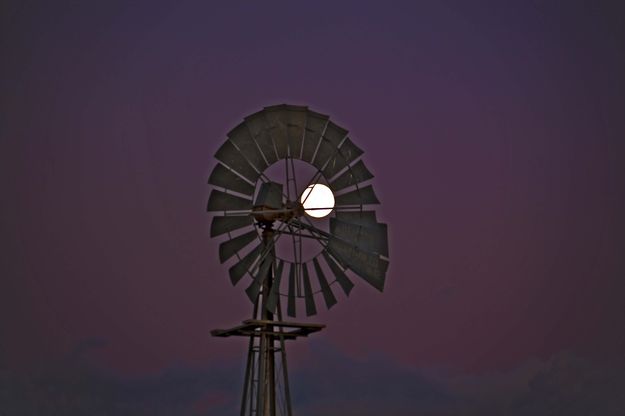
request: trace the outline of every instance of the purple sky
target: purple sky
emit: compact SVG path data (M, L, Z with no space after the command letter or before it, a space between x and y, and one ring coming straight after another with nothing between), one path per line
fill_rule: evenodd
M625 399L625 315L625 9L617 2L393 2L316 2L302 6L290 2L210 4L206 2L13 2L0 5L0 186L2 190L0 278L0 407L60 414L84 414L101 407L113 414L234 414L239 402L245 340L212 339L208 331L247 319L251 308L242 287L232 287L218 256L218 241L208 238L207 179L226 133L247 115L269 105L284 103L310 106L349 130L374 178L375 190L382 202L377 217L389 224L390 266L383 295L358 280L351 295L311 321L327 323L326 331L290 346L296 406L305 414L378 414L389 407L396 414L540 414L555 410L604 409L594 414L624 414Z

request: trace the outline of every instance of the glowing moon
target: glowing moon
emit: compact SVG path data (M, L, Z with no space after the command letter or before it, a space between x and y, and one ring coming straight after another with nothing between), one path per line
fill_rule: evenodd
M325 185L317 183L309 186L304 191L300 199L300 201L303 205L306 214L316 218L321 218L329 215L334 207L335 200L331 190Z

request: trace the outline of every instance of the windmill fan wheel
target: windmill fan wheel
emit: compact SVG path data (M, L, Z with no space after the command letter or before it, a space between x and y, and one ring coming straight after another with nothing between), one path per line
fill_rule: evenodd
M329 310L337 301L334 291L339 288L348 296L353 287L352 279L357 276L379 291L383 291L388 264L387 225L377 221L374 208L379 202L370 183L373 176L361 159L363 151L352 142L346 130L332 122L328 116L311 111L307 107L288 105L270 106L247 117L227 134L228 138L216 152L217 163L207 182L214 187L209 197L207 210L214 213L209 235L222 239L219 248L220 262L230 263L229 274L233 286L248 276L246 293L253 303L263 290L263 280L272 272L273 281L264 305L272 314L281 304L281 298L287 298L287 315L296 317L298 302L303 301L306 316L317 314L316 299L319 294ZM264 232L272 237L268 243L260 236ZM302 166L307 167L306 177L302 177Z

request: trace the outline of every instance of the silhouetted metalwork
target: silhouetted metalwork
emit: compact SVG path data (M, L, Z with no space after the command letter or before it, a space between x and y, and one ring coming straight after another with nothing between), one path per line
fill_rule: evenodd
M383 291L388 265L387 224L379 223L371 207L380 203L370 182L373 176L360 158L363 153L348 136L348 132L325 116L300 106L280 105L266 108L247 117L227 134L228 138L215 154L218 162L207 181L214 186L208 201L207 210L214 213L209 235L225 239L219 246L220 262L232 262L229 268L230 279L235 286L246 276L250 278L245 291L253 306L253 318L231 329L211 331L215 337L245 336L250 338L241 411L241 415L292 415L288 381L285 342L320 331L325 325L282 321L281 299L286 299L286 314L291 317L296 317L299 301L307 316L316 315L318 304L314 299L319 295L328 310L339 301L332 288L340 287L343 295L348 296L354 285L349 275L356 275L379 291ZM304 190L312 184L324 184L331 189L335 203L330 207L304 207ZM313 167L315 173L305 181L297 177L294 161L300 161ZM292 250L289 258L276 252L276 242L281 238L289 239ZM284 163L284 175L277 181L267 176L267 170L277 163ZM311 254L302 249L304 240L315 241L319 249ZM330 210L329 220L313 218L306 211L323 215Z

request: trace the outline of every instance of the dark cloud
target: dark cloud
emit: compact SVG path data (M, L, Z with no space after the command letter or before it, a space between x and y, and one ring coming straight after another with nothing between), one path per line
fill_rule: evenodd
M446 371L405 367L381 357L357 360L350 358L327 345L314 343L315 363L296 374L294 378L298 410L304 415L359 415L363 416L384 414L397 415L504 415L525 416L548 415L622 415L625 411L625 362L598 363L567 352L561 352L544 361L531 359L508 371L470 374L457 374Z
M304 415L322 414L326 415L375 414L391 414L396 415L413 414L416 409L423 411L452 405L457 401L443 384L435 380L418 370L402 367L382 355L366 359L355 359L341 353L331 345L321 342L313 342L310 364L302 368L292 377L293 381L294 396L299 412Z
M403 366L383 356L355 359L343 354L326 342L312 342L310 357L291 372L291 387L294 409L298 415L359 416L387 414L397 416L418 414L439 416L486 415L532 416L541 415L590 415L621 416L625 411L625 362L598 363L564 351L545 361L534 359L505 372L470 374L459 374L446 371ZM151 375L133 376L110 372L87 360L77 360L71 357L37 371L0 371L0 415L35 415L39 414L78 415L233 415L238 413L242 376L242 361L212 362L203 367L176 366ZM94 344L94 340L85 340L75 350ZM104 341L100 340L95 344L104 345Z
M584 358L568 352L561 352L544 361L532 359L507 372L498 372L467 376L448 377L445 381L452 393L464 400L463 410L453 414L500 415L522 416L538 415L621 415L625 410L625 366L623 362L615 360L601 363Z
M86 357L84 353L93 348L103 348L106 344L105 340L94 338L80 342L66 358L33 370L0 370L0 415L164 415L234 414L238 404L239 374L238 367L213 362L210 366L200 367L178 366L169 368L152 375L130 375L118 373L104 368Z
M69 355L69 360L79 360L83 358L91 351L96 350L107 346L108 342L106 339L98 337L93 337L91 338L87 338L78 343Z

